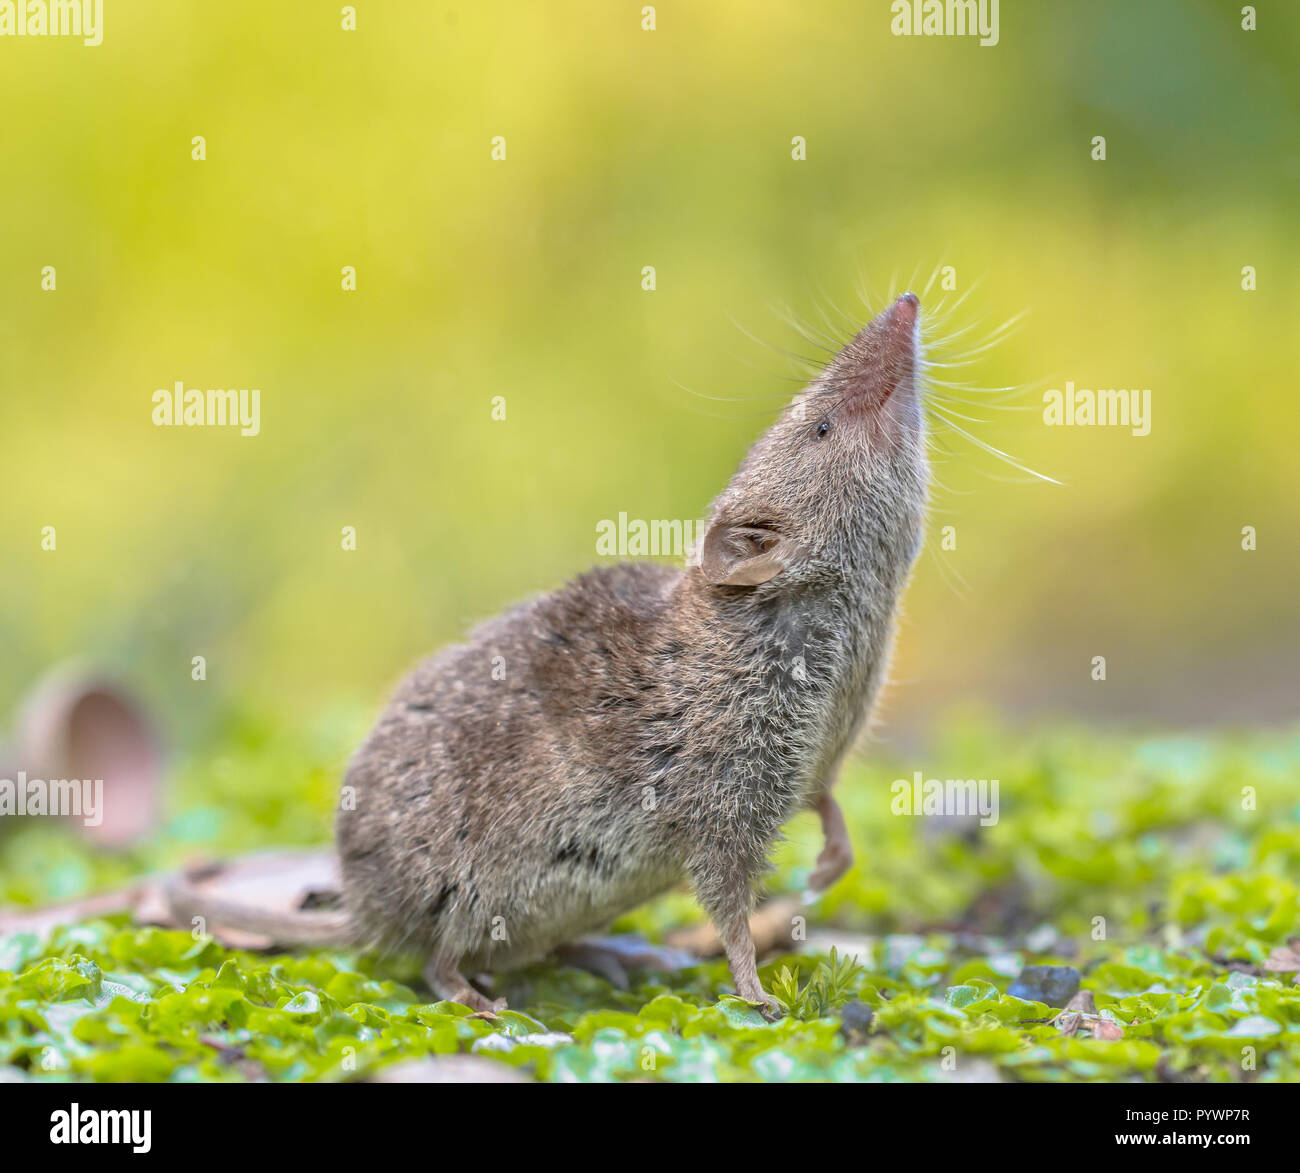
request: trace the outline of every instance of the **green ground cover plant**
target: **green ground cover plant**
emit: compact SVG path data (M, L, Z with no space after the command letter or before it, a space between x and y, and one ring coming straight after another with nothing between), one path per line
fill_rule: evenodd
M796 1081L1294 1081L1300 1078L1300 730L1179 737L1121 736L1067 728L1015 735L986 720L962 719L921 762L886 750L850 765L837 789L856 843L857 863L846 879L806 910L799 952L769 958L760 973L790 1012L774 1025L730 994L726 964L710 961L673 975L638 975L627 991L583 971L543 964L500 978L511 1008L492 1020L431 998L415 960L333 950L270 954L233 950L186 932L134 926L124 916L0 938L0 1074L13 1080L328 1081L366 1079L401 1061L466 1054L537 1080ZM80 895L189 858L327 841L339 767L362 721L351 713L301 735L233 717L213 748L178 767L169 821L148 847L125 857L96 855L57 825L30 824L0 840L0 901L33 906ZM1001 809L995 826L891 814L889 784L922 766L929 777L998 777ZM769 892L799 892L820 846L815 821L801 815L778 852ZM614 927L655 938L700 916L684 889L636 912ZM1023 993L1036 965L1077 969L1083 997L1069 1012Z

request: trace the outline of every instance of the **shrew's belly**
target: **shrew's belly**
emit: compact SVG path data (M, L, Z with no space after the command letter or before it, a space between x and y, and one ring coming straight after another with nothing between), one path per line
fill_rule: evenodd
M493 969L527 964L580 937L607 928L612 921L670 890L683 880L683 867L673 861L623 858L616 867L607 867L599 872L587 871L580 866L551 868L546 875L536 876L504 927L505 939L494 940L468 954L465 966Z

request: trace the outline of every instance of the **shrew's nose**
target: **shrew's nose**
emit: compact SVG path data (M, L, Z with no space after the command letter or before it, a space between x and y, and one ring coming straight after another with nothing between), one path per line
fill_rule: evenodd
M881 317L885 328L899 337L903 344L911 348L914 343L913 333L919 313L919 299L914 292L906 292L899 297Z

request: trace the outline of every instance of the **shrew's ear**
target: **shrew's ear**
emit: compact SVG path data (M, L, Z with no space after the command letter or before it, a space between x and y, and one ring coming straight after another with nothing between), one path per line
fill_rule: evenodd
M705 538L699 564L705 580L714 585L739 586L754 586L770 580L782 571L794 557L794 547L790 540L772 530L763 527L720 522L712 525Z

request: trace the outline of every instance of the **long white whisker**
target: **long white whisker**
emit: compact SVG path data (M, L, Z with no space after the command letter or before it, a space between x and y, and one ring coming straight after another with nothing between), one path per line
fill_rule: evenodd
M944 406L933 399L929 399L926 403L927 410L935 411L974 423L990 425L992 421L976 417L971 417L958 412L954 409Z
M945 420L945 425L965 438L965 439L1011 466L1035 478L1058 485L1063 484L1059 480L1041 473L1018 461L1007 453L973 435L949 420Z

